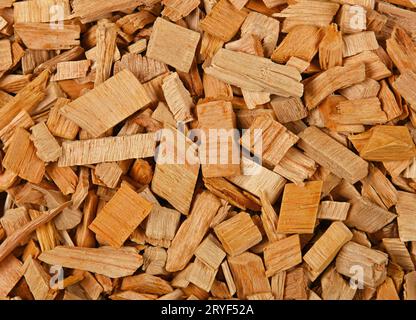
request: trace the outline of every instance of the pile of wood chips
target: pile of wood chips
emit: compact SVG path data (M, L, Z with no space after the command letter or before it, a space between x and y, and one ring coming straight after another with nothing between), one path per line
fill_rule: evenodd
M416 15L416 0L167 0L0 0L0 115L2 211L0 215L0 297L7 299L128 299L358 299L416 299ZM158 135L162 129L183 138L187 146L196 151L203 145L183 135L198 129L250 130L248 139L233 140L252 154L238 163L208 163L200 161L155 162ZM250 136L254 129L262 129L260 139ZM257 174L244 173L254 166ZM256 165L255 156L263 161Z

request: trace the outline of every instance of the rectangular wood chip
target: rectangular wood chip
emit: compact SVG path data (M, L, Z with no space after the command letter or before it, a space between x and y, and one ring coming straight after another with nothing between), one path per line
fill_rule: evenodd
M94 137L98 137L109 129L113 127L137 111L149 104L150 100L144 88L133 74L127 70L123 70L116 75L86 94L65 106L60 109L61 114L78 125L89 133Z
M152 208L153 204L144 199L131 188L123 183L119 190L103 208L89 227L104 243L116 247L121 247L126 240L140 224L149 214Z

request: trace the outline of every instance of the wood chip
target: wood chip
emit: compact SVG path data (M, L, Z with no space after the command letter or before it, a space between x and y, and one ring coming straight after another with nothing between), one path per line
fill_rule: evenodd
M30 139L30 134L24 128L17 128L2 163L5 168L14 172L22 178L34 183L40 183L45 173L45 165L43 161L38 158L36 149L33 143Z
M308 266L311 274L311 280L315 280L329 265L334 259L343 246L352 239L353 235L347 227L341 222L337 221L332 223L322 236L318 239L303 257L304 260Z
M58 161L58 165L63 167L67 166L93 164L104 162L109 162L140 158L145 158L154 156L156 140L154 133L149 133L147 134L140 134L128 136L111 137L87 140L71 141L64 142L62 145L62 154Z
M208 229L211 222L220 207L220 202L214 195L207 191L204 192L196 198L196 199L191 212L186 221L182 223L172 242L172 244L168 250L168 257L166 265L166 270L170 272L177 271L184 269L187 264L190 260L198 247Z
M377 287L385 281L387 273L386 268L388 258L386 254L379 251L362 246L353 242L347 242L341 250L336 260L336 269L339 273L348 277L356 276L357 270L354 266L362 267L361 275L362 273L364 285L374 288Z
M269 282L266 276L264 266L261 258L251 253L247 252L237 256L228 258L228 260L235 282L238 297L241 299L245 299L249 295L260 293L270 292L271 290Z
M119 73L83 96L72 102L66 105L60 109L61 114L75 123L95 137L97 137L151 102L144 88L131 72L124 70Z
M149 41L146 55L151 58L165 63L175 68L179 71L188 72L191 67L195 52L200 36L199 34L190 30L169 22L161 18L157 18L154 24L152 34ZM175 56L172 56L171 52L175 52Z
M299 135L300 139L299 147L305 151L306 155L313 159L319 164L327 168L340 177L343 178L352 183L356 182L367 176L368 172L368 164L359 157L336 141L315 127L309 127Z
M245 19L247 15L247 11L245 9L239 10L235 7L227 0L220 0L213 8L206 18L202 20L200 25L202 30L226 42L231 40L235 35L238 31Z
M80 39L80 26L76 25L64 25L60 28L50 28L49 24L37 23L18 23L14 26L16 32L28 48L34 50L56 50L71 49L80 44L79 37Z
M302 258L299 235L294 235L284 239L276 241L269 244L264 248L264 258L266 269L266 273L267 277L271 277L283 271L285 271L301 263L302 262Z
M208 235L202 243L198 247L195 252L195 256L201 261L208 265L214 269L218 269L224 259L226 254L219 243L213 235Z
M415 267L413 262L407 249L405 243L396 238L385 238L382 242L393 262L397 264L401 267L406 271L414 271Z
M40 260L51 265L61 265L66 268L77 269L97 273L112 278L118 278L131 275L142 265L143 259L133 248L123 247L118 249L109 247L91 248L69 247L61 247L59 246L50 251L44 252L39 256L39 261Z
M319 208L318 214L318 218L321 219L331 220L342 221L346 220L349 209L350 208L350 204L346 202L324 201L322 201Z
M398 191L398 201L396 205L396 209L398 214L397 220L399 233L401 241L416 241L415 231L416 229L416 217L414 209L416 206L416 198L414 194L402 191Z
M303 85L299 83L300 77L299 72L293 67L289 67L276 64L266 58L258 57L247 54L224 49L220 49L215 55L209 64L205 65L204 69L207 74L215 77L225 82L250 91L265 92L286 97L292 96L299 97L303 94ZM256 71L260 69L266 69L269 70L261 75Z
M374 161L406 160L414 157L416 151L414 143L407 128L403 126L389 126L377 126L372 129L368 141L360 151L360 156L364 159Z
M61 155L62 150L59 144L53 136L49 131L45 123L41 121L41 123L31 127L31 134L30 138L35 146L36 150L36 154L42 161L47 162L53 162L57 160Z
M214 228L215 233L221 242L223 246L225 251L231 256L236 256L244 252L255 245L259 243L262 239L261 234L257 227L253 222L249 214L242 212L237 215L223 222Z
M252 124L249 131L241 138L241 144L257 156L261 157L265 163L271 166L277 165L282 159L290 148L300 139L278 122L266 117L258 117ZM257 132L262 132L260 137ZM258 150L262 150L260 154Z
M305 93L304 98L306 107L310 110L316 107L327 97L336 91L364 81L366 77L364 64L354 64L352 65L342 67L336 66L320 74L305 85Z
M121 187L112 198L104 207L89 227L104 243L116 247L121 247L125 241L147 216L150 212L152 208L152 204L137 194L133 189L123 183Z
M23 275L23 271L22 264L15 256L10 255L0 263L0 282L1 286L0 292L0 296L4 297L8 296L10 292L16 285Z
M298 186L294 184L287 184L284 191L277 230L278 232L287 234L294 233L313 233L317 216L322 187L322 181L307 182L304 186Z
M363 198L356 198L350 201L351 205L346 222L347 225L355 227L360 230L371 233L378 231L396 218L396 215L376 205L367 199Z

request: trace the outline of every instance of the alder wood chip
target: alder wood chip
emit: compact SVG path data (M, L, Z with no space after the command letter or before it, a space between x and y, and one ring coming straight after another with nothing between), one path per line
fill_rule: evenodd
M415 82L416 84L416 73L412 71L408 70L406 70L399 76L393 84L393 88L398 91L403 98L409 103L413 109L416 104L416 96L413 89Z
M249 159L243 157L241 160L242 175L237 175L226 178L234 184L260 198L263 191L265 193L269 201L274 204L282 192L286 181L282 176L264 167Z
M51 279L50 275L46 272L38 261L30 258L24 276L28 286L35 300L54 300L55 296L56 296L57 292L50 288L49 284Z
M376 166L371 166L369 171L369 175L362 181L363 185L363 193L368 194L366 196L382 206L384 206L388 209L397 203L398 199L398 193L393 185L381 171Z
M167 256L166 250L164 248L156 247L147 247L144 252L143 257L143 270L147 273L153 275L163 275L167 274L165 267Z
M271 56L279 38L280 24L278 20L268 17L265 15L255 12L250 12L241 27L241 33L242 37L245 35L254 35L260 40L264 50L264 56L269 57Z
M364 145L360 151L360 156L364 159L374 161L390 161L407 160L413 158L416 152L415 145L407 128L403 126L390 126L386 125L384 126L377 126L372 128L368 142Z
M278 122L266 117L259 117L254 120L249 131L242 136L241 140L241 144L257 156L261 157L266 164L270 166L275 166L280 162L290 148L298 141L298 137ZM260 136L257 132L261 132ZM261 150L261 154L257 151Z
M109 2L104 3L99 0L75 0L72 5L73 6L74 16L81 18L81 22L85 24L86 23L98 20L98 19L107 14L117 11L121 11L134 8L139 5L143 4L143 0L117 0Z
M235 216L221 223L214 228L215 233L221 242L226 252L231 256L236 256L244 252L257 244L262 240L262 236L259 230L252 220L249 214L244 212L241 212Z
M77 165L97 164L98 163L120 161L130 159L145 158L154 156L156 140L154 133L149 133L145 134L138 134L129 136L111 137L87 140L67 141L62 143L62 154L58 162L58 166L63 167Z
M13 63L13 58L12 53L10 40L6 39L2 40L0 40L0 57L1 55L0 64L0 71L5 71L12 67Z
M145 232L147 237L158 240L166 240L168 241L173 240L179 225L181 215L178 211L160 206L161 205L154 205L152 210L147 219L146 227Z
M347 98L349 100L355 100L376 97L377 95L382 105L383 112L386 112L384 102L381 101L381 97L378 96L380 89L380 84L375 80L369 78L362 82L349 87L344 89L339 90L340 94ZM386 118L389 118L388 114Z
M392 72L388 68L383 60L373 51L363 51L363 52L354 56L344 59L344 66L347 66L355 64L360 64L365 63L366 75L367 77L376 80L380 80L388 77L392 75Z
M415 271L415 266L412 260L408 250L404 242L397 238L385 238L382 240L383 246L384 246L392 261L401 267L406 271Z
M188 274L186 279L191 283L195 285L199 288L208 292L210 291L213 285L217 271L217 269L213 268L209 265L205 264L201 259L196 258L192 264L191 262L190 270Z
M343 37L344 44L343 53L343 57L348 57L353 56L364 51L376 50L379 46L374 31L364 31L366 32L357 33L349 35Z
M279 45L274 51L271 57L272 60L278 63L286 63L293 56L304 60L310 62L317 52L318 52L319 44L322 39L324 35L323 29L314 26L308 25L300 25L292 28L292 29Z
M324 201L323 200L320 204L318 214L318 219L331 220L342 221L346 220L347 216L350 206L350 204L346 202Z
M129 35L132 35L139 30L144 28L147 25L155 21L156 17L150 12L146 10L142 10L142 11L135 13L129 14L117 20L117 25L125 32Z
M217 270L226 256L226 254L222 248L220 243L218 241L214 236L210 234L202 242L198 247L195 252L195 256L201 261L214 269Z
M10 144L12 140L13 135L16 129L16 128L20 127L25 129L29 129L31 127L35 124L33 120L30 116L28 112L24 110L23 110L17 114L9 124L5 126L1 131L0 129L0 138L2 141L4 145L3 149L6 149Z
M199 6L200 2L201 1L195 0L163 0L162 3L164 4L164 8L161 14L169 18L170 20L175 22L179 20L184 17L188 16L191 12Z
M228 258L228 262L234 279L237 292L238 299L244 299L248 296L253 294L260 293L271 292L271 288L265 272L264 266L261 258L253 253L246 252L238 256Z
M7 125L8 125L13 118L18 115L20 111L24 110L28 112L32 111L45 97L46 84L49 78L49 74L46 70L33 80L15 96L7 103L1 108L0 113L0 129L2 129Z
M124 278L121 284L121 290L125 290L129 291L131 290L139 293L148 294L163 295L169 293L173 291L173 289L166 280L163 280L162 278L144 273L144 274L137 275Z
M343 4L337 16L336 21L341 31L346 34L358 33L366 29L370 31L375 31L374 21L378 13L374 10L367 10L361 6L354 6L347 4Z
M202 140L200 147L205 150L205 154L201 151L199 155L202 163L202 172L203 176L208 178L215 177L221 177L236 176L240 175L240 163L236 158L238 145L235 139L234 134L236 126L236 119L231 102L221 101L214 101L216 102L198 103L196 110L198 118L199 127L205 135L205 139ZM212 157L216 156L216 163L212 163ZM229 146L225 155L224 148L225 145Z
M172 243L168 250L168 257L166 265L166 270L170 272L178 271L184 269L202 240L209 227L211 222L218 210L221 204L217 197L208 191L205 191L197 197L188 218L182 223L172 242Z
M387 274L386 268L388 260L388 255L380 251L368 248L353 242L349 242L344 245L336 259L336 270L341 274L348 277L352 277L354 275L353 266L360 266L363 270L363 281L366 286L373 288L377 287L385 281Z
M33 50L57 50L70 49L81 44L79 40L80 36L80 26L76 25L64 25L60 28L50 28L50 25L45 23L18 23L14 25L15 31L21 38L26 47Z
M351 151L327 135L316 127L309 127L299 134L300 140L298 146L305 151L306 155L313 159L319 164L329 169L330 171L352 183L356 182L367 176L368 172L368 164L364 160L357 156Z
M298 186L294 184L286 184L284 191L277 230L278 232L287 234L294 233L304 234L313 233L315 226L319 205L319 200L321 195L322 185L322 181L307 182L304 186Z
M414 271L409 273L405 276L404 289L404 298L407 300L415 300L416 298L416 275L416 271Z
M54 11L50 8L54 6L59 7L60 13L63 14L62 19L67 20L70 14L70 6L68 0L33 0L29 1L21 1L17 2L13 5L14 9L14 23L51 22L55 22Z
M284 295L284 300L308 300L308 295L307 280L306 273L303 267L298 267L286 272Z
M141 53L145 51L147 47L147 40L145 39L140 39L133 44L128 47L128 51L131 53L137 53L135 54Z
M345 280L344 280L342 276L332 267L323 275L321 279L322 293L322 300L353 300L354 297L358 289L353 287Z
M304 99L306 107L310 110L315 108L326 98L337 90L342 89L361 82L366 79L365 66L362 64L355 64L351 65L347 65L343 67L335 66L320 74L305 85L305 92Z
M179 71L185 72L189 72L200 37L198 33L174 24L161 18L157 18L153 26L153 30L148 44L146 56L165 63L175 68Z
M357 198L350 201L351 206L349 211L348 216L345 222L348 226L356 227L358 229L369 233L373 233L381 229L396 218L396 215L390 212L383 208L378 206L367 199L363 198Z
M201 21L200 26L202 30L226 42L231 40L236 34L240 28L242 24L246 18L248 13L246 9L239 10L234 6L227 0L219 0L206 17Z
M30 134L24 128L17 128L2 163L5 168L14 172L22 178L34 183L40 183L45 173L45 165L43 161L38 158L35 146L30 139Z
M125 184L123 184L114 196L104 207L89 227L104 243L116 247L121 247L125 241L130 235L150 213L153 205L139 195L131 188Z
M168 158L166 161L158 160L156 166L151 186L152 191L169 202L173 207L186 216L189 212L199 172L200 164L196 156L186 160L181 152L175 152L175 147L184 139L184 146L187 150L194 149L195 145L178 131L170 127L162 133L161 141L166 141L163 139L170 139L168 143L161 143L157 156L163 157L173 155L172 163ZM174 141L174 145L170 144Z
M206 73L226 83L237 86L243 89L256 92L265 92L278 95L285 97L300 97L303 92L303 86L299 81L301 77L299 72L296 68L288 66L284 66L274 63L268 59L225 49L220 49L214 56L210 62L204 65L204 69ZM268 70L260 75L257 70Z
M400 300L400 299L395 288L393 280L389 277L387 277L385 282L378 288L377 289L377 300Z
M339 102L334 111L330 116L331 119L337 123L344 125L375 125L385 123L387 122L387 116L381 108L381 103L377 97L370 98L344 101ZM357 112L357 107L361 108L359 112Z
M179 77L178 73L172 73L172 74L163 79L162 90L168 106L176 121L188 122L193 120L193 115L192 117L191 110L194 106L191 95L182 82Z
M308 157L303 153L294 147L291 147L288 151L275 167L273 171L284 177L295 184L302 185L304 181L312 177L316 171L317 167L316 163L312 159Z
M59 62L57 65L57 72L51 79L51 81L60 81L65 80L76 79L86 77L91 65L91 60L81 60L79 61L75 61Z
M10 292L20 280L24 273L22 264L15 256L11 254L0 263L0 297L4 297L8 296Z
M155 78L168 72L169 70L165 64L156 60L133 53L123 55L120 61L116 61L114 65L114 73L117 73L122 70L127 69L131 71L139 80L142 83L147 82Z
M287 98L280 97L276 97L271 100L271 105L276 115L278 121L283 124L295 121L300 120L308 116L308 113L301 99L295 97Z
M246 192L242 191L237 187L224 178L204 178L203 180L206 188L214 194L222 199L239 208L243 210L250 209L250 210L259 211L260 207L258 199L250 194Z
M19 208L11 209L6 210L4 214L0 220L0 223L6 236L11 236L14 232L18 230L25 225L30 222L30 218L28 214L27 210L24 206ZM21 242L27 242L28 239L24 239L26 240Z
M123 70L91 91L61 108L60 113L84 129L94 137L97 137L105 132L140 109L146 106L151 102L144 88L133 74L127 70Z
M416 196L410 192L398 191L398 201L396 205L396 209L398 214L397 223L398 221L398 230L400 237L401 241L416 241L416 216L415 212L416 204Z
M226 259L221 265L222 271L224 275L225 280L228 288L229 293L233 296L236 292L236 286L228 263Z
M343 246L352 239L353 235L349 229L340 221L337 221L332 223L322 236L318 239L308 251L303 258L307 265L311 274L311 280L314 281L329 265L334 259Z
M37 228L36 233L40 247L42 252L46 251L51 250L56 246L58 241L58 237L57 232L53 223L49 222ZM42 212L35 210L29 210L29 215L32 220L33 220L41 216Z
M271 277L283 271L285 271L301 263L302 262L302 258L299 235L293 235L281 240L275 241L267 245L264 249L264 260L266 268L266 273L267 277Z
M400 71L402 73L410 72L411 71L416 72L416 46L413 42L411 37L406 33L406 31L399 27L396 27L391 35L391 38L386 41L386 49L389 56L393 61L396 66Z
M284 9L279 13L274 14L273 16L286 18L283 24L282 32L290 32L293 27L300 25L311 25L319 27L325 27L329 25L338 11L339 4L333 2L313 1L300 1L296 3L290 3L288 7Z
M44 252L39 256L39 260L51 265L61 265L66 268L88 271L106 276L110 278L118 278L131 275L141 266L143 261L142 256L138 254L134 248L125 247L119 248L103 247L95 248L67 247L59 246L50 251Z
M42 161L47 162L53 162L57 160L61 155L62 151L60 145L49 131L45 123L41 122L36 125L31 127L31 134L30 138L33 142L36 149L36 154Z

